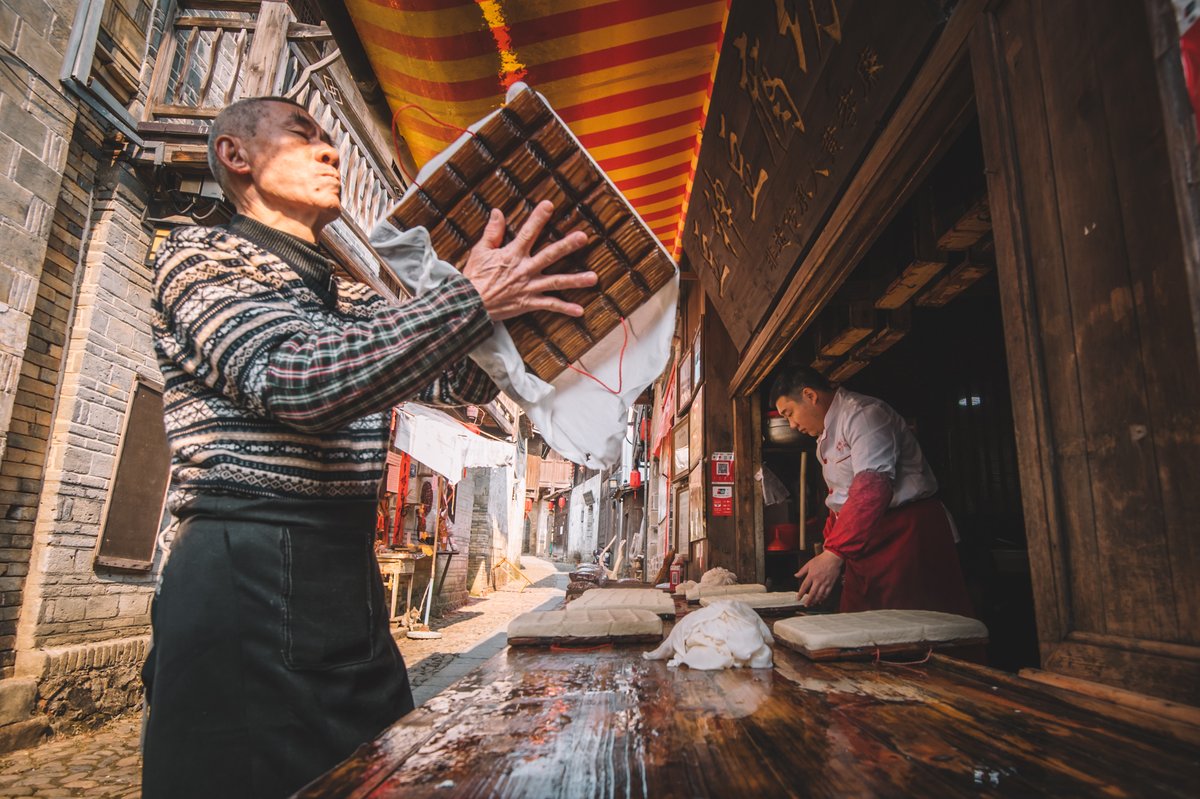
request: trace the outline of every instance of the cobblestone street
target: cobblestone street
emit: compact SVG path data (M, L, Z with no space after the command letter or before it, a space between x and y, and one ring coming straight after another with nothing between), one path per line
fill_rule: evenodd
M462 608L432 622L432 628L444 633L441 639L408 639L400 629L398 642L408 667L416 702L419 706L504 648L506 623L515 615L529 610L554 607L561 602L567 581L565 572L561 572L550 562L527 556L522 557L523 572L534 584L519 592L520 580L483 598L472 599ZM133 799L140 796L140 713L130 713L93 732L50 741L33 749L15 752L0 758L0 799L15 797L113 799Z

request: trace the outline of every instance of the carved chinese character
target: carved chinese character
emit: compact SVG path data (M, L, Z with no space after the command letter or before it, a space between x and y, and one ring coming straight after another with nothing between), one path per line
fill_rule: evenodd
M854 87L848 87L839 97L836 112L839 123L843 128L847 128L855 126L857 122L857 101Z
M794 10L795 3L790 0L775 0L778 31L780 35L791 37L795 48L800 69L804 72L808 71L807 59L799 13ZM808 0L809 15L814 29L819 58L822 51L822 31L836 43L841 43L842 35L840 17L836 0L829 0L831 20L826 23L819 22L815 0Z
M828 125L823 132L821 143L822 149L829 157L831 162L836 161L837 152L843 148L838 139L838 128L834 125Z
M734 239L742 240L735 223L732 207L729 202L725 185L721 180L713 178L706 170L705 175L710 185L712 190L705 189L703 193L708 204L712 219L714 231L720 238L729 253L736 256L739 248L735 245Z
M883 69L883 65L879 62L878 55L869 45L863 49L859 57L856 68L857 73L864 84L864 96L869 95L871 89L878 80L878 73Z
M746 91L762 126L776 145L785 148L793 130L803 133L806 129L799 109L794 101L786 84L783 80L772 75L759 63L759 41L750 42L744 33L734 39L733 44L739 55L740 65L739 87Z

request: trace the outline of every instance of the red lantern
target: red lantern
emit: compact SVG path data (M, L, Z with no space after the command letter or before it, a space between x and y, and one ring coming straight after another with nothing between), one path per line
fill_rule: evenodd
M635 469L630 472L629 484L631 489L636 489L641 487L641 477L640 470Z
M527 498L525 502L525 512L528 514L533 508L533 501L531 498Z
M560 510L565 508L566 504L566 498L561 495L558 499L558 506Z

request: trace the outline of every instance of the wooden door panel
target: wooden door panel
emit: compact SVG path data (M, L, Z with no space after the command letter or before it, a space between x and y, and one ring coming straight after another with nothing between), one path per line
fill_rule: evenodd
M1039 631L1045 668L1195 702L1200 667L1197 572L1200 567L1200 493L1188 487L1200 470L1200 379L1183 258L1145 11L1137 3L1011 0L982 15L972 39L972 58L992 204Z
M1136 71L1129 55L1099 53L1100 43L1116 35L1124 39L1124 54L1141 54L1130 39L1128 28L1115 29L1112 8L1093 13L1077 0L1031 4L1042 69L1042 83L1052 159L1057 215L1041 221L1060 235L1065 258L1070 319L1063 320L1073 332L1076 367L1086 440L1087 470L1091 496L1079 497L1079 503L1093 503L1096 551L1086 562L1073 557L1072 569L1096 569L1100 572L1102 620L1092 631L1173 641L1178 634L1172 581L1158 578L1168 559L1153 441L1135 431L1152 425L1146 393L1146 359L1142 357L1140 329L1134 306L1131 264L1137 257L1125 235L1125 212L1115 166L1131 155L1115 150L1110 131L1147 123L1124 115L1120 99L1106 109L1103 84L1119 78L1122 93L1136 94ZM1158 212L1174 220L1168 192L1157 196L1136 196L1141 208L1129 208L1131 218Z

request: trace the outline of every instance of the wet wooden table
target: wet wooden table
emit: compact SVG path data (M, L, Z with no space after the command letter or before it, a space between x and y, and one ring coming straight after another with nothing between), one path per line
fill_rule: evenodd
M507 649L386 732L298 795L301 799L411 797L647 797L1048 796L1194 796L1200 781L1200 749L1123 725L1021 686L1021 680L938 657L921 666L861 663L814 664L777 646L774 670L689 671L642 660L640 646L582 652Z

